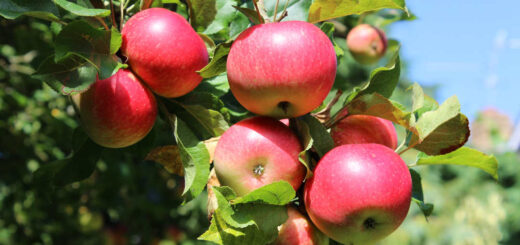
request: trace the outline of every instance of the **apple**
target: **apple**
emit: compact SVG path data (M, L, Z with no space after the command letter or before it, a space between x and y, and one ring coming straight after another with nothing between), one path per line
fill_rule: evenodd
M181 96L191 91L201 82L202 77L195 72L208 65L208 55L206 47L203 41L184 18L179 14L163 8L151 8L138 12L127 21L122 30L122 36L123 40L121 49L123 54L128 58L128 62L133 71L156 93L164 97L172 98Z
M329 245L329 239L314 226L310 220L293 207L289 207L287 210L288 218L286 222L279 227L279 232L278 236L273 245Z
M367 115L349 115L334 125L331 130L331 135L336 145L353 144L375 143L384 145L394 150L397 148L397 134L394 126L391 121L378 117Z
M284 180L290 183L296 191L302 183L306 170L304 166L299 161L298 156L302 149L298 139L291 129L282 123L274 119L267 117L253 117L241 121L230 127L221 137L216 147L214 157L214 168L218 179L222 185L231 187L238 195L244 195L257 188L277 181Z
M88 90L79 95L78 104L79 112L83 126L87 134L93 141L102 146L110 148L122 148L133 144L139 141L147 135L152 128L155 122L157 114L157 107L155 98L151 91L139 81L139 80L130 70L120 69L115 75L103 80L98 80L90 86Z
M336 71L336 55L332 44L328 37L317 27L309 23L301 21L288 21L284 22L255 25L242 32L233 43L227 59L227 74L231 91L241 105L250 111L256 114L278 118L284 118L301 116L311 111L320 105L329 92L334 82Z
M405 218L410 206L412 187L412 180L407 166L397 153L389 148L379 144L350 144L336 147L327 153L319 162L314 170L314 174L306 183L304 189L304 201L308 214L315 225L324 233L331 238L343 244L359 245L372 244L385 237L397 229Z
M346 40L347 46L350 52L356 61L362 64L372 64L378 61L385 54L387 47L387 39L385 33L381 30L373 26L366 24L362 24L353 28L348 34Z

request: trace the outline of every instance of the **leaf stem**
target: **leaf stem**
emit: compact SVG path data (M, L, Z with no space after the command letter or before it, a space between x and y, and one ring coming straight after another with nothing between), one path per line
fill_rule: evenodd
M326 121L330 119L330 112L333 106L337 103L339 99L342 94L342 92L341 90L337 90L335 95L333 99L327 104L326 108L312 115L321 121Z
M101 17L95 17L95 18L107 31L110 30L110 29L105 22Z

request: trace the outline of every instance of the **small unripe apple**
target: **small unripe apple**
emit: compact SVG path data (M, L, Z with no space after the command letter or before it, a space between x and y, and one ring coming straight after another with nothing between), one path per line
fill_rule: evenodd
M309 23L301 21L289 21L285 22L261 24L249 28L240 34L234 42L227 58L227 73L231 91L242 106L256 114L278 118L284 118L301 116L311 111L320 105L329 92L334 82L336 71L336 55L332 44L328 37L317 27Z
M222 185L231 187L238 195L244 195L253 190L265 185L278 181L285 180L297 190L302 183L305 173L305 168L299 161L298 156L302 149L297 137L286 125L274 119L267 117L254 117L240 121L229 128L221 137L215 150L214 161L214 168L219 181Z
M362 24L353 28L348 34L346 40L347 46L350 52L356 61L362 64L372 64L378 61L385 54L387 47L387 39L385 33L381 30L373 26L366 24Z
M82 124L87 134L93 141L102 146L110 148L122 148L133 144L139 141L149 133L155 122L157 114L157 109L155 97L149 89L141 83L138 79L131 71L124 69L120 69L115 75L103 80L98 80L90 86L88 90L79 95L79 111L81 118Z
M131 68L154 92L164 97L172 98L181 96L191 91L201 82L202 77L195 72L208 65L208 54L204 42L182 16L169 10L161 8L151 8L138 12L127 21L122 30L123 43L121 48L122 52L127 58Z
M314 175L306 182L304 192L304 201L308 214L315 225L324 233L331 238L341 243L358 245L363 244L372 244L385 237L397 229L405 218L410 206L412 187L411 175L406 165L399 155L389 148L379 144L350 144L336 147L327 153L319 162L314 171Z
M337 146L347 144L356 144L375 143L384 145L394 150L397 148L397 134L394 126L391 121L378 117L367 115L349 115L337 123L331 130L331 135L334 141Z
M286 222L279 227L279 232L278 236L273 245L329 245L329 238L327 237L314 226L310 220L293 207L289 207L287 210L288 218Z

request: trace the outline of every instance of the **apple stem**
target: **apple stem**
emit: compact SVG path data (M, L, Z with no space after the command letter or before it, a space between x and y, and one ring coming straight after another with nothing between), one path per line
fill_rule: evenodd
M343 93L341 90L337 90L335 95L333 99L327 104L326 108L317 113L313 114L313 116L317 118L324 123L327 128L329 128L335 124L330 125L330 127L327 126L331 119L330 112L332 108L339 100L339 99Z
M266 12L264 5L264 1L262 0L253 0L253 3L255 7L256 11L258 15L259 20L263 23L267 23L270 22L270 21Z
M276 18L278 10L279 0L276 0L275 8L274 13L273 22L276 22Z

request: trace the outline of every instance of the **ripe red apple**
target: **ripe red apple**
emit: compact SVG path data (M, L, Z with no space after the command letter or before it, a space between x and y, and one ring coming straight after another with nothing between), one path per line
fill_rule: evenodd
M240 34L232 45L227 61L227 73L231 91L238 101L247 109L256 114L278 118L296 117L306 114L320 105L329 92L334 82L336 71L336 55L331 41L320 29L309 23L300 21L288 21L286 22L261 24L251 27Z
M311 221L297 210L295 208L289 207L287 210L288 215L288 219L284 224L279 227L279 234L273 245L329 245L329 239L313 225Z
M378 61L385 54L387 47L387 39L385 33L381 30L373 26L366 24L362 24L353 28L348 34L346 40L347 46L350 52L356 61L362 64L372 64Z
M394 126L391 121L378 117L367 115L350 115L338 122L331 130L331 135L336 145L353 144L375 143L384 145L394 150L397 148L397 134Z
M204 42L181 15L163 8L150 8L137 13L128 20L124 26L122 32L123 43L121 49L132 69L155 93L168 98L181 96L191 91L201 82L202 78L196 72L208 64L208 54Z
M221 137L215 150L214 161L214 166L217 177L222 185L231 187L238 195L243 195L253 190L276 181L284 180L290 183L296 191L301 184L305 175L305 167L298 161L298 154L303 150L296 135L284 124L274 119L266 117L254 117L240 121L229 128Z
M103 80L98 80L90 86L90 88L79 96L79 111L82 123L86 132L93 141L102 146L112 148L121 148L134 144L146 136L152 128L155 122L157 114L157 108L155 98L151 91L140 82L130 70L120 69L115 75Z
M379 144L351 144L336 147L326 154L319 162L314 170L314 174L305 185L304 194L304 201L308 214L315 225L324 233L331 238L341 243L354 245L371 244L385 237L397 229L406 216L410 206L412 186L411 176L406 165L399 155L389 148Z

